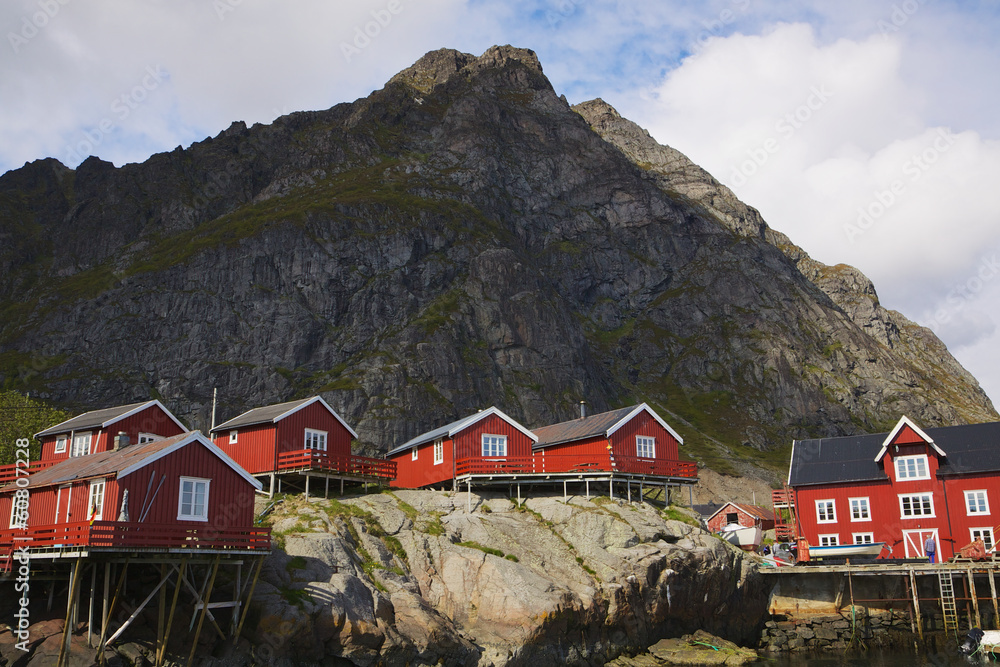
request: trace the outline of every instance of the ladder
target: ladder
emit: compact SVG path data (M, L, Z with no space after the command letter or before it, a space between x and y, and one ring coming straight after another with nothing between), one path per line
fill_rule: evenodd
M941 606L943 615L944 627L946 632L950 630L954 631L957 637L958 631L958 616L956 607L952 575L950 572L939 572L938 574Z

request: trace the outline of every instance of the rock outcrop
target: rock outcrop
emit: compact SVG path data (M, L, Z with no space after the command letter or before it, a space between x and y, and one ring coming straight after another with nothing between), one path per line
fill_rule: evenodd
M382 452L416 434L485 406L496 405L530 427L571 418L581 398L597 411L645 399L684 435L689 454L724 472L747 471L765 450L788 445L791 439L885 429L905 413L926 427L999 418L988 398L931 332L880 306L873 285L854 268L815 263L704 171L597 100L572 108L552 88L532 51L495 46L479 57L448 50L432 52L364 99L323 111L291 113L266 126L237 123L213 138L119 168L92 156L73 171L49 158L0 176L0 377L5 385L75 408L97 408L155 395L196 427L207 427L213 386L220 389L220 420L255 406L319 392L355 427L367 452Z
M501 496L471 496L472 514L466 493L402 491L335 501L298 501L275 518L274 529L285 546L267 561L254 601L259 606L256 655L317 663L336 655L359 665L510 665L555 664L599 665L623 653L637 654L663 637L673 637L702 628L732 640L755 644L766 616L767 585L740 551L699 529L672 519L650 505L600 499L533 497L520 506Z

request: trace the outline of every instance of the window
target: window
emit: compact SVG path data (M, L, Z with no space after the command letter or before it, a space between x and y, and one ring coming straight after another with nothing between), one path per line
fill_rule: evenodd
M68 439L67 435L59 435L56 439L54 453L62 453L66 451Z
M327 447L327 432L307 428L305 431L305 448L315 450L326 451Z
M415 446L411 449L411 460L415 461L418 460L418 448L419 447Z
M967 515L986 515L990 514L987 498L987 492L984 490L975 490L971 491L965 491L965 495L967 511Z
M229 444L237 444L238 440L238 430L231 430L229 433Z
M727 513L726 518L726 525L736 524L740 523L739 522L739 518L738 513Z
M104 497L105 483L103 480L91 482L89 488L88 515L88 521L101 520L103 517L103 503Z
M927 494L903 495L899 496L901 512L901 518L923 516L934 516L934 512L932 494L926 493Z
M637 457L642 458L655 458L655 438L644 436L636 436Z
M180 477L180 486L178 520L208 521L208 497L210 480L187 477Z
M70 454L71 457L84 456L89 455L91 442L91 433L89 432L75 434L72 444Z
M929 479L927 459L927 455L917 455L915 456L900 456L895 459L896 480L906 480Z
M438 438L434 443L433 449L434 465L442 464L444 459L444 454L443 439Z
M11 507L11 513L9 525L9 529L26 529L27 527L29 504L29 495L25 489L23 493L20 490L13 493Z
M507 453L507 440L506 436L500 435L494 435L482 434L482 455L485 457L504 457Z
M839 543L837 534L829 534L825 535L819 535L819 546L823 547L828 546L837 546Z
M987 550L993 549L994 544L993 533L993 529L989 527L985 527L983 528L971 528L970 530L971 538L973 541L977 539L982 539Z
M142 444L162 439L162 436L150 433L144 433L140 432L138 435L138 444Z
M873 533L869 532L865 533L853 533L853 544L870 544L874 543L874 538Z
M869 498L865 497L866 498L850 498L849 500L851 511L851 522L870 521L871 519L869 509Z
M835 523L836 521L834 502L833 500L816 500L817 516L818 523Z

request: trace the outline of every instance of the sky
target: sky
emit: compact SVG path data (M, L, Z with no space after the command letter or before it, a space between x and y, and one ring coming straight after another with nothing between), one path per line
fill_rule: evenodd
M73 168L91 153L120 166L218 134L236 120L266 123L288 112L326 108L367 95L428 51L446 47L478 55L496 43L534 49L556 91L573 103L601 97L664 143L683 152L761 212L767 222L825 264L852 264L873 280L882 304L933 330L996 401L1000 395L1000 112L1000 2L951 0L619 0L130 0L5 0L0 5L0 172L49 156Z

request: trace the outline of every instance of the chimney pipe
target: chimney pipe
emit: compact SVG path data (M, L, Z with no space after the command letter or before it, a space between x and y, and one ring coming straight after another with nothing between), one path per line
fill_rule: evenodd
M580 418L585 420L586 416L586 405L585 401L581 400L579 406L580 404Z
M124 448L129 446L130 442L128 434L124 431L120 431L114 438L114 446L113 451L117 451Z

